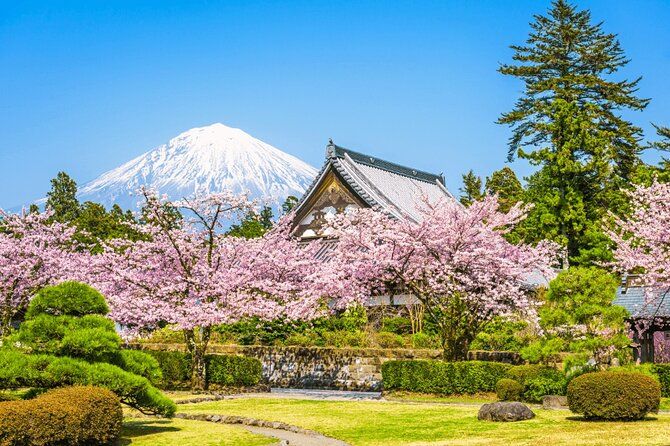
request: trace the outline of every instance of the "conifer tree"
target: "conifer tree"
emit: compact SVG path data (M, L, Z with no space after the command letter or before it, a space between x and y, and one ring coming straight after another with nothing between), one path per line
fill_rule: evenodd
M463 186L459 189L461 193L460 202L466 206L470 206L475 201L481 200L486 195L482 189L482 182L481 178L474 174L473 170L471 170L467 173L462 175L463 182Z
M80 204L76 197L77 191L77 183L66 173L61 171L57 175L51 182L52 189L47 194L46 208L53 212L53 218L59 222L70 222L78 217L80 210Z
M513 205L522 200L524 191L521 183L518 179L515 173L511 168L507 166L492 173L490 177L487 177L485 184L485 189L487 193L492 195L496 194L498 196L499 210L506 213Z
M531 241L549 238L566 246L571 260L585 259L596 260L591 255L596 251L608 256L602 249L599 221L609 211L620 210L622 198L617 191L628 182L640 163L642 130L622 117L623 110L643 110L650 101L636 96L640 77L633 80L616 80L614 75L629 62L615 34L604 33L601 23L593 24L589 10L580 11L565 0L554 0L547 15L535 15L526 45L513 45L515 64L503 64L499 70L502 74L517 77L525 82L525 90L511 111L502 114L498 122L512 127L508 156L510 161L518 156L541 168L529 181L528 199L536 205L525 225L529 230L533 221L541 223L537 230L525 233ZM591 250L591 254L583 255L579 252Z

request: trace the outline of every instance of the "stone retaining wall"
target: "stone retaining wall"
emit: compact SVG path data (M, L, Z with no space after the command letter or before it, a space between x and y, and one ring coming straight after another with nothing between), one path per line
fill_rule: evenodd
M221 345L215 344L209 346L208 353L215 354L242 355L256 358L261 361L263 368L262 374L264 382L273 387L376 391L381 390L381 366L385 361L403 359L439 359L442 353L440 350L404 349L340 348L316 347L286 347ZM510 352L496 352L474 351L469 353L469 359L475 360L496 361L517 364L522 362L518 354ZM142 344L135 347L156 350L185 350L183 344Z

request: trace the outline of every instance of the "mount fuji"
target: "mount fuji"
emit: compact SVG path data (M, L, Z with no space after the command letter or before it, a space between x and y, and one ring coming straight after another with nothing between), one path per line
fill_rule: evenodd
M190 129L167 142L108 172L82 186L78 194L79 202L94 201L109 207L115 203L125 209L136 210L139 199L136 193L139 187L144 185L154 188L171 199L179 199L190 195L228 190L238 193L249 191L251 198L263 200L276 209L289 195L301 196L317 174L316 169L297 158L253 137L242 130L217 123L208 126Z

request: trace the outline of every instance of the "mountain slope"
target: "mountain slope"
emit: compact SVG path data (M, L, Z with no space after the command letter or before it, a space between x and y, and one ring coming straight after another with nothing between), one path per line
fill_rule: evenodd
M168 142L104 174L81 187L78 196L80 202L93 201L101 203L108 207L115 203L126 209L136 210L139 199L135 193L142 184L153 187L175 200L196 192L203 193L230 190L237 192L249 191L253 198L268 200L275 207L290 195L301 196L316 175L317 170L295 157L259 140L241 130L218 123L209 126L191 129L179 135Z

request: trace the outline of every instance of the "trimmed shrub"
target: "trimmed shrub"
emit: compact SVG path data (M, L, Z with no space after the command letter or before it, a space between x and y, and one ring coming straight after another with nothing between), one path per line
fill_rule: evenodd
M62 315L81 316L93 314L105 315L110 311L102 294L93 288L83 283L71 281L68 281L54 286L49 286L42 289L35 295L28 308L26 315L26 319L30 319L40 314L46 314L58 316Z
M566 381L565 377L538 377L527 381L524 387L523 398L525 402L538 403L542 402L542 397L548 395L565 395Z
M406 317L387 317L382 319L382 332L388 332L393 333L401 335L406 334L412 334L412 324L410 319Z
M22 387L51 388L73 385L92 385L106 388L113 392L120 398L122 402L144 413L172 416L176 410L174 403L153 387L149 381L145 378L123 370L116 366L105 363L96 363L92 364L85 361L66 357L58 357L47 355L28 355L14 351L0 350L0 388L7 389Z
M405 340L401 335L389 332L380 332L375 335L375 340L377 344L381 348L401 348L405 347Z
M188 387L191 377L191 359L189 354L177 351L157 351L151 350L146 352L156 360L161 371L162 379L156 384L163 389L179 389L184 387Z
M568 386L567 392L568 404L571 411L582 415L588 419L619 420L636 420L644 418L648 412L658 412L661 395L661 388L658 382L650 377L639 373L623 372L596 372L582 375L572 380Z
M650 368L653 373L657 376L661 386L661 392L663 397L670 397L670 364L653 364Z
M516 381L508 378L502 378L497 382L496 387L496 393L498 400L503 401L521 401L524 389L523 385Z
M125 370L146 378L153 384L157 384L161 382L162 378L162 372L159 363L155 357L145 352L136 350L121 350L118 365Z
M117 439L120 434L123 416L119 399L109 390L93 387L69 387L50 391L31 400L0 403L0 442L4 445L55 445L60 444L75 445L108 444Z
M412 335L411 337L411 341L413 348L422 349L437 349L440 347L439 341L435 336L431 336L424 333L420 332Z
M423 393L446 394L473 394L481 392L495 392L497 382L504 377L511 366L503 363L476 361L453 362L418 360L394 360L383 363L382 368L383 385L386 390L403 390Z
M100 328L86 328L67 332L61 341L59 355L85 359L89 361L100 362L113 362L116 356L120 354L119 351L121 344L121 340L118 335L113 331L107 331Z
M537 364L529 364L527 365L520 365L511 367L507 373L507 377L516 381L525 386L530 381L539 378L547 378L559 381L564 379L564 374L556 368Z
M242 356L222 355L206 355L206 364L207 370L206 374L208 384L214 384L220 386L240 387L257 385L261 379L262 366L260 361L256 359Z

